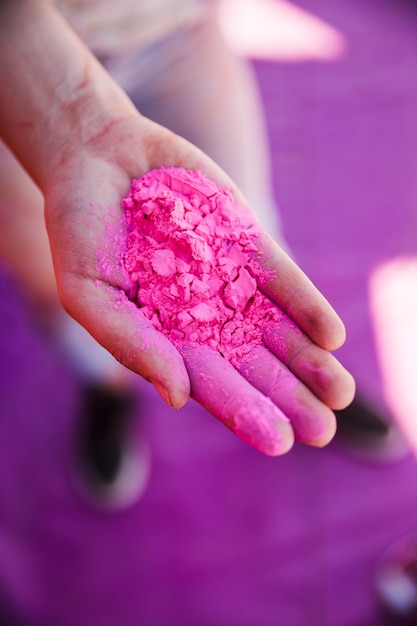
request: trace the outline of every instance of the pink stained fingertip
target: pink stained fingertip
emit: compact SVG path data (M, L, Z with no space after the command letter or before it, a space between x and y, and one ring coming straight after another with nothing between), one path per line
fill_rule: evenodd
M268 398L263 395L244 379L233 366L217 353L204 346L197 346L186 344L181 349L191 381L191 397L203 406L241 439L262 453L273 456L281 455L289 451L293 444L294 438L293 430L286 415Z

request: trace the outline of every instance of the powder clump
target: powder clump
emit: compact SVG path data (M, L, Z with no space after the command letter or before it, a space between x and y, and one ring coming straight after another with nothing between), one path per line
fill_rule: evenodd
M256 345L262 344L262 328L268 321L280 319L279 310L257 289L252 255L256 251L259 230L250 213L240 206L229 191L219 187L199 171L168 167L151 171L133 182L128 195L122 202L127 224L127 244L124 260L125 268L138 287L135 301L147 318L179 348L184 341L206 345L219 352L234 365Z

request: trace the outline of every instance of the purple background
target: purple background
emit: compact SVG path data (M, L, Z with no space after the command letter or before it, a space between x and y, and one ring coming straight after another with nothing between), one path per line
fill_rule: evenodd
M417 525L417 467L413 455L388 463L363 458L337 440L323 451L297 445L289 455L277 459L265 458L239 441L193 402L181 412L169 411L147 385L141 391L141 411L153 453L151 481L142 500L125 512L109 515L90 507L78 494L74 477L73 446L77 420L77 381L44 339L25 306L24 299L3 272L0 276L1 363L0 448L0 592L2 625L86 626L377 626L383 623L373 590L372 578L377 558L389 543ZM417 200L417 5L401 0L305 0L296 2L340 31L349 43L347 56L332 62L254 61L266 108L277 196L283 215L286 235L299 261L346 321L349 339L339 355L357 378L361 392L382 404L382 391L367 299L367 275L378 262L416 249Z

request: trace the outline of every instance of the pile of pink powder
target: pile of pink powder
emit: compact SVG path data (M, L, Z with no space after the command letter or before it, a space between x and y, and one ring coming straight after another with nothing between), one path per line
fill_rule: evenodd
M242 208L228 191L220 188L200 172L170 167L151 171L133 182L128 196L123 202L127 223L128 238L124 262L129 275L138 286L136 303L148 319L179 348L184 341L207 345L220 353L233 364L261 342L262 327L269 321L279 318L278 310L257 288L251 265L259 233L250 213Z

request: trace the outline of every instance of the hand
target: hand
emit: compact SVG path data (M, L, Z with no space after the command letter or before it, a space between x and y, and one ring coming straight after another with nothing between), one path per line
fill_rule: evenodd
M206 354L202 347L183 346L182 354L146 320L140 310L131 301L134 286L124 270L122 261L126 240L121 200L128 192L132 179L161 166L178 166L188 169L199 169L221 187L228 187L243 204L244 199L223 172L196 148L138 114L129 100L92 56L50 2L38 1L17 3L9 1L1 3L0 72L3 94L0 100L0 131L5 142L45 194L46 216L59 293L64 306L95 338L126 366L151 381L171 406L183 406L190 394L231 427L238 435L269 454L280 454L290 447L294 437L319 446L330 439L335 429L334 417L328 406L343 407L352 399L354 385L351 378L328 352L344 342L344 328L337 315L296 265L267 237L260 242L258 263L271 269L271 278L258 284L286 314L276 329L265 328L264 337L271 350L258 349L241 361L236 370L217 354ZM267 368L268 376L258 375L255 368ZM289 423L274 402L289 416Z
M270 270L268 280L260 281L258 286L286 313L275 327L264 328L264 340L269 349L260 346L244 358L236 369L218 354L201 346L184 345L180 352L151 325L131 299L134 287L122 264L127 235L120 201L128 192L132 179L160 166L174 166L200 170L220 186L229 188L243 204L244 199L229 179L210 159L189 143L143 117L133 114L121 118L83 145L67 149L63 160L55 170L46 195L46 215L60 298L67 311L125 366L151 381L171 406L180 408L192 396L246 441L267 454L279 454L289 450L295 438L313 445L324 445L335 432L335 418L329 407L340 408L351 402L354 386L352 378L328 351L338 348L344 341L344 327L330 306L301 271L279 247L266 236L261 240L257 262Z

